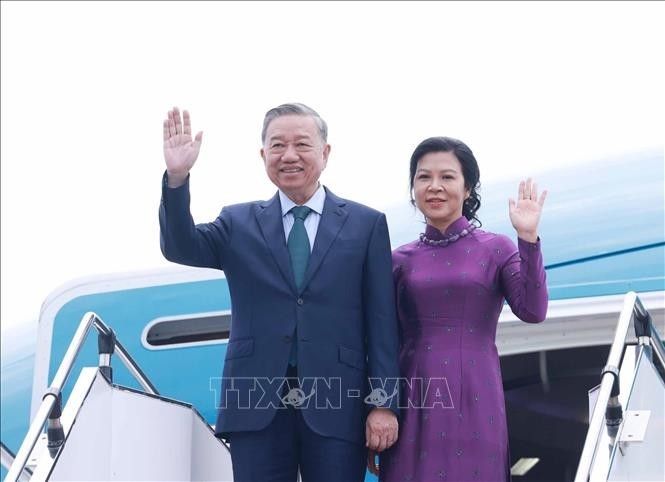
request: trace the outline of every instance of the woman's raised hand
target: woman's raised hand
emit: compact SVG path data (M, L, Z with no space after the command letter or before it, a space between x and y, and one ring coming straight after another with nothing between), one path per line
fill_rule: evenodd
M199 132L193 140L191 134L191 123L189 114L187 110L183 110L183 118L182 122L178 107L174 107L168 114L168 118L164 120L163 124L164 134L164 156L166 164L168 179L168 183L170 187L178 187L184 183L199 154L202 138L202 132Z
M537 184L529 178L525 181L521 181L519 185L517 202L511 198L509 201L509 212L511 223L516 230L519 238L531 242L536 242L538 238L538 226L542 210L547 194L547 189L538 198Z

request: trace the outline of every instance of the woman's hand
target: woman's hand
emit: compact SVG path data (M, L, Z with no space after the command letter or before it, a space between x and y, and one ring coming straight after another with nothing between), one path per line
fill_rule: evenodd
M543 205L547 195L547 190L543 191L539 199L538 197L537 184L529 178L525 181L521 181L519 185L517 202L511 198L509 201L509 212L511 223L516 230L519 238L529 242L536 242L538 238L538 227Z
M190 170L193 166L198 156L202 139L202 132L198 133L192 141L190 116L186 109L183 113L184 126L181 121L180 112L176 106L168 114L168 118L163 121L164 139L164 156L167 169L168 181L169 187L178 187L184 183Z

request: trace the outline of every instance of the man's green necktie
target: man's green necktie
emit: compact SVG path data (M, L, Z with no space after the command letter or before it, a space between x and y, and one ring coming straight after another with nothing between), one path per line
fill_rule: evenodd
M300 290L309 259L310 255L310 243L304 223L305 219L311 211L311 208L304 206L297 206L291 209L294 218L294 223L288 237L287 245L290 257L291 266L293 271L296 287Z
M290 257L290 260L296 286L299 292L300 291L310 256L310 244L304 221L312 210L306 206L296 206L290 210L294 217L294 223L288 237L287 245ZM289 362L294 367L297 363L297 333L294 334Z

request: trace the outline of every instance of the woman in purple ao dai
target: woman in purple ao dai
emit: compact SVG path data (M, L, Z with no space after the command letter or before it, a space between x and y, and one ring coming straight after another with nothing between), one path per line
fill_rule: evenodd
M476 228L476 213L479 207L479 169L472 151L463 143L455 139L439 137L427 139L418 146L411 157L410 178L413 200L428 224L420 238L393 251L393 270L401 332L400 367L404 382L400 395L401 412L399 438L393 446L380 454L380 464L376 467L374 454L370 454L368 466L383 482L476 481L501 481L511 479L504 397L495 334L504 299L508 302L514 314L524 321L534 323L544 321L548 300L540 245L537 230L546 191L539 198L536 184L529 179L520 183L517 201L509 199L509 216L518 236L517 247L508 237Z

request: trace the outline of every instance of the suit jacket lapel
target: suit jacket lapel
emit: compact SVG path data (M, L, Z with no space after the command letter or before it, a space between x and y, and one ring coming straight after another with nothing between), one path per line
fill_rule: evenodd
M322 262L343 225L347 219L348 213L343 207L346 203L332 193L326 188L326 197L313 248L304 277L302 287L302 291L306 288Z
M285 280L293 292L297 292L293 275L289 260L289 255L286 243L280 203L278 193L269 201L260 205L260 208L256 214L257 221L265 241L271 252Z

